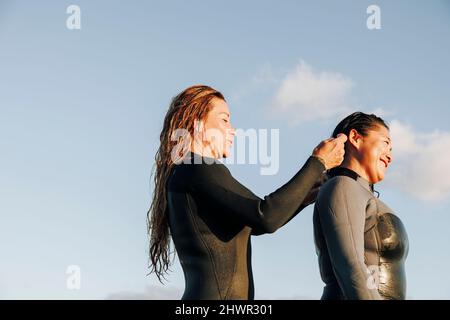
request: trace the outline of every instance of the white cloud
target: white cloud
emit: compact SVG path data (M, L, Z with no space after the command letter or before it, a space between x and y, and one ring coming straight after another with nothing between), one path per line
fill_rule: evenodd
M419 199L430 202L443 200L450 197L450 171L446 169L450 162L450 133L437 131L430 133L423 133L417 132L411 127L397 120L390 122L391 134L393 141L393 151L394 159L392 167L386 178L387 183L395 185Z
M328 72L316 72L307 64L302 60L292 72L287 75L282 81L274 97L271 110L277 113L285 114L293 123L333 118L352 111L349 93L354 83L350 79L338 73Z
M152 285L146 287L146 289L142 292L123 291L110 294L106 297L106 300L180 300L183 293L181 289L172 287L168 287Z

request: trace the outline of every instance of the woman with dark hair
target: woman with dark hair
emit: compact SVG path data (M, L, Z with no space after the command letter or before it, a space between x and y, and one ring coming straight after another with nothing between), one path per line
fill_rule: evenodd
M341 121L333 132L334 137L342 133L348 137L345 147L345 158L340 166L328 171L330 179L322 186L317 198L313 215L316 250L319 260L320 273L325 285L322 299L406 299L406 279L404 265L408 250L408 238L403 224L393 211L374 195L374 184L382 180L388 167L392 160L389 128L383 120L375 115L355 112Z
M301 169L283 186L261 199L234 179L227 168L217 160L228 156L235 132L230 122L230 111L223 95L212 88L200 85L187 88L173 99L166 116L160 138L160 145L156 155L155 189L148 217L150 240L150 269L161 279L167 271L170 263L169 246L171 236L185 276L185 289L182 299L253 299L254 295L251 262L250 236L274 232L310 203L315 196L312 188L326 170L339 165L343 159L345 136L327 140L318 145Z

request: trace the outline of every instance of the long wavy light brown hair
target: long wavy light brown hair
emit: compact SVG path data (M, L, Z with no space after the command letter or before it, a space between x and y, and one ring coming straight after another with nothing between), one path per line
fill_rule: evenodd
M161 283L170 266L170 236L168 216L167 195L166 184L173 166L189 152L192 146L192 138L195 132L195 125L197 121L204 121L211 107L211 100L215 98L225 100L224 96L218 91L210 87L202 85L195 85L186 89L173 98L165 117L163 127L160 136L160 146L155 155L154 176L154 188L152 202L149 210L147 214L147 227L150 240L149 254L150 258L150 273L155 273ZM180 129L187 134L179 135Z

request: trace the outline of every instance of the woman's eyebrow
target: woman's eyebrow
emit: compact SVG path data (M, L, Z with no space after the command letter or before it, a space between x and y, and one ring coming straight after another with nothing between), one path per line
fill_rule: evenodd
M226 112L221 112L218 114L224 114L229 117L230 117L230 114Z

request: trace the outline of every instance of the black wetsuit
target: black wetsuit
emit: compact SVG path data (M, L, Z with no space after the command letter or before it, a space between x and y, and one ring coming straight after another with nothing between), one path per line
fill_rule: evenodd
M409 249L407 233L400 219L394 214L392 210L374 195L373 185L353 171L345 168L337 168L330 171L331 177L321 188L314 208L314 233L317 253L319 260L320 273L325 285L322 299L406 299L406 278L404 265Z
M181 163L174 166L167 184L170 232L185 276L185 289L182 299L254 299L254 293L251 263L251 251L250 236L273 232L283 225L302 209L302 203L312 186L321 176L325 169L321 161L311 156L304 165L289 182L262 199L258 197L232 177L228 169L220 162L211 163L213 159L200 156L191 152L188 158L201 164L191 164Z

